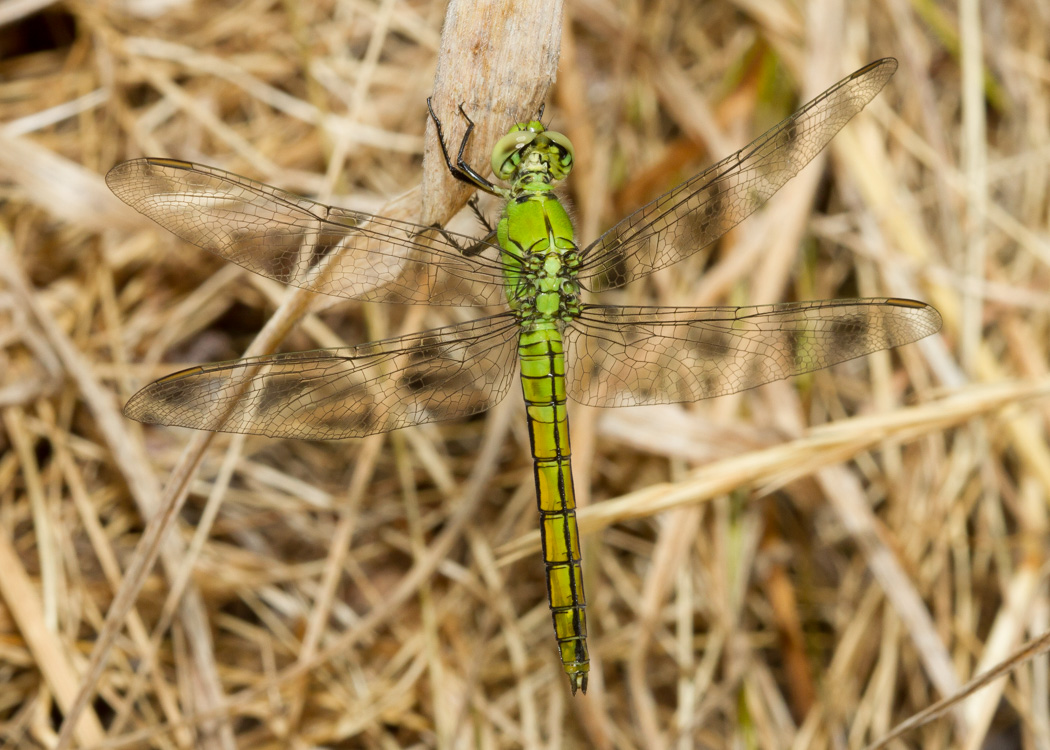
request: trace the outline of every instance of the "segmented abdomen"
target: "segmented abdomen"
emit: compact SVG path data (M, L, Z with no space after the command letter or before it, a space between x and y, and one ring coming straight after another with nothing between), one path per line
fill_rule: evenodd
M574 693L578 688L586 692L589 663L586 641L586 620L579 537L576 519L565 396L565 366L561 335L554 324L523 332L520 338L520 352L523 393L526 405L539 511L541 516L541 536L550 606L561 659Z

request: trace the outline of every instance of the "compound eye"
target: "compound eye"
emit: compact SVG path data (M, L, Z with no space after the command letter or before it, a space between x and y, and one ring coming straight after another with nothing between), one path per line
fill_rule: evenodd
M574 149L569 139L563 134L553 131L547 131L545 134L547 138L562 150L563 156L561 160L562 165L567 169L571 169L574 159Z
M492 155L492 168L495 175L501 179L506 180L512 177L520 164L520 152L535 140L537 133L529 130L518 130L510 132L499 140L494 147Z
M575 159L575 154L569 141L562 133L549 130L544 133L550 146L550 175L552 180L564 180L566 175L572 170L572 160Z

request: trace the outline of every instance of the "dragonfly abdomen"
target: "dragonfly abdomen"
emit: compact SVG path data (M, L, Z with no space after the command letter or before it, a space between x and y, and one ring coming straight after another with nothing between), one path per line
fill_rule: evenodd
M576 519L565 389L565 363L561 335L555 322L522 331L519 341L522 387L526 406L539 512L541 517L541 539L549 601L560 657L574 694L578 688L586 692L589 663L586 641L586 603L583 585L579 536Z

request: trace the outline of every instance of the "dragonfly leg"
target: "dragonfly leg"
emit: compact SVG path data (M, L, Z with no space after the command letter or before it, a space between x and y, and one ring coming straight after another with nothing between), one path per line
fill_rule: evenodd
M496 233L495 229L489 229L487 234L471 244L467 245L462 244L439 224L435 223L429 226L445 239L449 244L453 246L465 257L474 257L479 255L487 248L492 246L496 241Z
M488 234L476 243L462 250L464 256L471 257L479 255L488 247L496 242L496 233L494 229Z
M494 236L496 232L496 227L492 225L489 220L480 209L478 194L474 193L468 201L468 205L476 217L489 234Z
M467 129L462 139L457 157L457 163L453 164L446 142L442 124L433 109L430 96L427 100L428 111L435 125L444 159L452 176L461 181L472 185L493 195L503 197L498 187L486 179L466 163L464 157L465 147L474 128L474 123L466 114L461 103L458 109L468 124Z

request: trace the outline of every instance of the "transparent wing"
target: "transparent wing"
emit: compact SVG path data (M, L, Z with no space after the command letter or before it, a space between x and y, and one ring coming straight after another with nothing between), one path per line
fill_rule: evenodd
M677 262L718 239L752 213L816 156L839 130L881 90L897 68L897 61L888 57L864 67L832 87L752 143L623 219L583 251L579 278L593 291L613 288Z
M942 320L935 309L923 303L899 298L832 300L747 307L678 308L585 306L582 315L566 330L567 392L575 400L593 406L624 406L692 401L732 393L921 339L939 330Z
M135 394L125 407L125 415L138 421L216 431L257 434L273 437L320 439L359 437L419 424L477 413L503 399L513 379L518 325L515 317L507 314L352 347L273 355L191 368L156 381Z
M503 279L498 245L430 227L327 206L244 177L202 165L172 159L138 159L117 164L106 176L108 186L121 200L181 238L265 277L332 295L375 301L456 305L493 304L501 303Z

